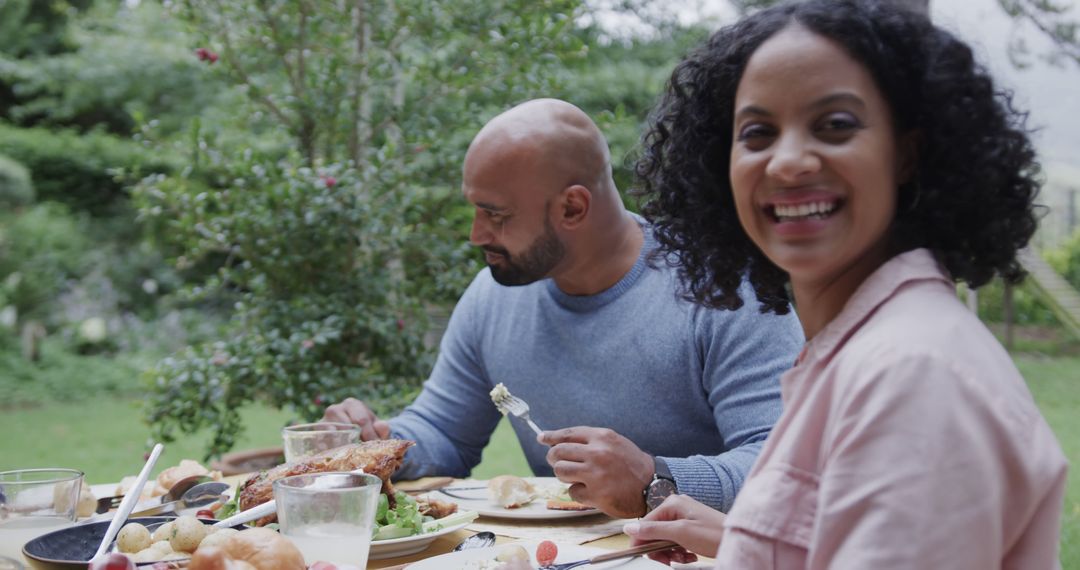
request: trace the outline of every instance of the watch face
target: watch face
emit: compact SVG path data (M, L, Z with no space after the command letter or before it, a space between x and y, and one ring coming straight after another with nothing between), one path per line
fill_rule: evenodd
M651 482L647 489L645 498L647 507L650 511L656 508L663 502L666 497L677 493L677 488L674 482L663 478L657 478Z

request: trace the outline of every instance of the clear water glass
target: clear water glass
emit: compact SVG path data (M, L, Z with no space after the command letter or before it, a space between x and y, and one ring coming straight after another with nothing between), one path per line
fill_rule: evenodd
M273 488L280 532L294 543L303 554L306 564L323 561L341 565L346 564L366 568L373 531L374 520L383 480L373 475L342 472L330 472L286 477L273 482Z
M9 557L17 561L23 560L22 549L25 544L36 537L74 524L76 517L76 509L84 475L81 471L69 469L51 469L23 469L0 472L0 557Z
M282 430L285 460L289 462L318 454L324 451L346 445L360 442L361 431L359 426L347 423L325 422L288 426Z

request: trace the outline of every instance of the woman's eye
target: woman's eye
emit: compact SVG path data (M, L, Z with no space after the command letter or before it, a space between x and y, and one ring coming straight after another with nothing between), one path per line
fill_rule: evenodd
M757 124L752 124L744 127L740 130L737 136L737 140L752 150L759 150L766 147L775 134L774 129L765 125Z
M862 125L857 118L847 113L835 113L827 116L819 123L819 130L827 134L834 135L850 134L856 130L862 128Z

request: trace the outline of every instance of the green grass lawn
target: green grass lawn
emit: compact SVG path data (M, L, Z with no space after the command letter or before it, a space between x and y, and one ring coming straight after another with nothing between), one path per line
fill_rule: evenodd
M143 455L148 449L149 429L141 423L137 402L116 401L102 398L75 403L51 404L29 409L0 411L0 470L30 467L73 467L83 469L91 483L118 481L122 476L136 474L142 465ZM1080 447L1080 358L1050 358L1034 356L1018 356L1015 361L1025 377L1044 415L1055 432L1072 466L1064 511L1062 537L1062 563L1064 569L1080 570ZM529 470L514 434L507 422L502 421L473 476L487 478L500 474L528 475ZM238 449L280 445L280 428L292 418L291 414L265 408L253 408L242 413L247 431L238 444ZM161 466L173 465L183 458L201 458L207 434L197 434L168 445L160 461Z

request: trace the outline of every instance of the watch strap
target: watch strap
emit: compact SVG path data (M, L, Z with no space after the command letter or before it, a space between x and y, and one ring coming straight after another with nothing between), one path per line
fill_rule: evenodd
M663 478L675 482L675 480L666 462L663 458L656 456L658 457L654 457L654 477Z

